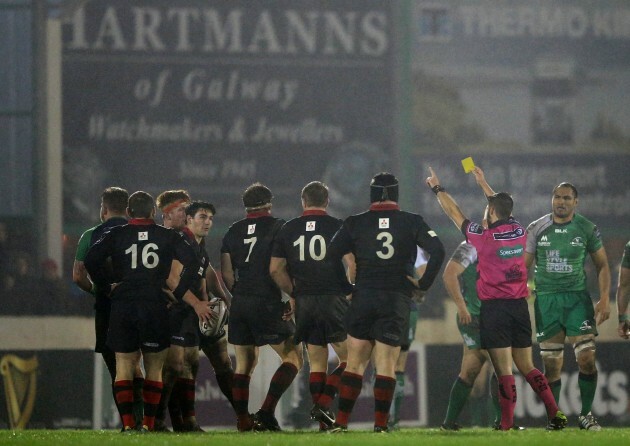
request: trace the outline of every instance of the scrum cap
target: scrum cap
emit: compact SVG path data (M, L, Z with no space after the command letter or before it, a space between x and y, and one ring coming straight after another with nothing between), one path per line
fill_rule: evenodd
M393 174L386 172L382 172L374 176L370 184L370 202L374 203L375 202L391 200L397 202L399 193L399 186L398 179Z

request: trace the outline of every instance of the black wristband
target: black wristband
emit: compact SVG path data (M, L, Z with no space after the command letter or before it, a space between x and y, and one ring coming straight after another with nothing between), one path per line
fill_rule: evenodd
M443 192L447 190L441 186L439 184L435 186L430 189L437 195L439 192Z

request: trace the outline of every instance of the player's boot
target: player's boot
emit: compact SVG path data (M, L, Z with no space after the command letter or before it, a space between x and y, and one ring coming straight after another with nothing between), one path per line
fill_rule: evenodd
M581 429L595 431L601 431L602 429L601 425L598 423L597 419L593 416L591 412L587 413L589 414L583 415L578 416L578 423Z
M565 428L567 424L568 421L566 416L565 415L562 411L558 410L555 416L550 420L549 421L546 429L549 430L561 430Z
M328 409L321 406L317 404L314 404L311 410L310 414L311 418L324 424L329 430L335 422L335 417L333 413Z

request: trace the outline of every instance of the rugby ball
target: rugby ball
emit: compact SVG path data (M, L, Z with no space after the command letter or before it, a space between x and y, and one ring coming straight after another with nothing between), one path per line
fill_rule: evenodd
M207 321L199 320L199 328L202 335L210 337L218 335L221 331L227 321L228 312L227 307L224 301L218 298L211 298L210 303L214 305L210 308L211 314L211 318Z

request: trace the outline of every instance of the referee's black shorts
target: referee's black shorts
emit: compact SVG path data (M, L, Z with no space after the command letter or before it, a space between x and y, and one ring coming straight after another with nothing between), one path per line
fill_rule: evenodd
M296 297L296 311L295 315L296 325L296 331L294 339L295 344L302 342L313 345L324 346L330 343L335 343L343 341L347 338L344 319L349 303L344 295L301 295Z
M354 292L349 309L346 314L346 327L349 334L355 338L365 340L375 340L388 345L396 347L403 345L407 342L409 326L409 315L412 301L409 295L404 292L372 289L359 289Z
M525 298L517 299L497 299L481 300L480 321L480 330L481 348L486 349L511 347L518 348L532 347L532 331L528 305Z

